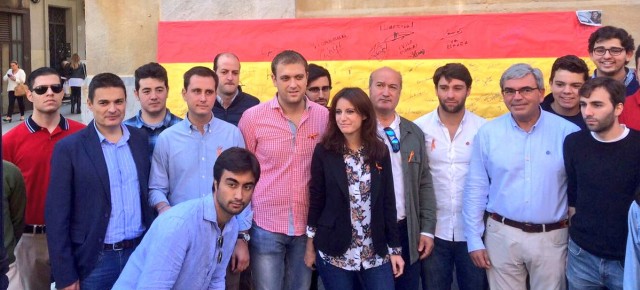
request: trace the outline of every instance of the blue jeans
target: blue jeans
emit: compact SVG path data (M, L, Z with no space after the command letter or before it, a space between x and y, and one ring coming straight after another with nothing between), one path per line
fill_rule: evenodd
M255 290L279 290L283 289L288 290L309 289L311 281L311 270L304 263L304 256L306 249L307 238L305 235L299 236L290 236L282 234L270 232L259 227L254 223L250 231L251 236L250 249L250 255L252 276L254 284Z
M395 289L419 289L420 285L420 275L421 265L420 261L410 264L411 260L410 259L409 239L407 226L406 219L402 222L398 223L398 230L402 249L402 253L401 257L403 258L405 265L403 270L403 274L395 280Z
M634 290L640 288L640 206L634 201L630 207L628 219L628 228L629 230L626 249L624 271L624 290Z
M447 241L436 237L434 241L434 248L430 256L423 261L423 271L424 275L423 286L424 290L446 290L450 289L453 281L453 272L455 264L457 281L460 290L476 290L488 289L488 284L485 270L477 267L473 263L468 253L467 242L461 242Z
M350 289L359 290L358 281L363 281L362 289L371 290L395 290L393 272L390 261L377 267L366 269L363 268L359 271L351 271L342 269L332 265L324 260L317 253L316 258L316 267L326 290L348 290Z
M609 290L622 290L623 276L623 262L618 260L613 260L601 258L591 254L583 249L570 239L568 247L567 277L569 290L588 290L605 289L606 286Z
M130 248L116 251L110 250L104 250L99 253L99 256L94 268L87 277L80 281L80 289L89 290L110 290L115 283L126 264L130 256L135 249L135 248Z

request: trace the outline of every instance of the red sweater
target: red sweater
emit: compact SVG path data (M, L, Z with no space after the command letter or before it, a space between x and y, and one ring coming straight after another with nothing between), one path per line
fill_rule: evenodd
M61 139L76 132L85 127L85 125L75 121L67 119L61 116L60 125L50 134L46 128L42 128L33 121L31 117L2 136L2 155L3 159L13 163L19 168L24 177L27 196L27 203L25 211L25 224L37 225L41 225L45 224L44 215L46 192L49 184L50 172L50 162L54 146Z

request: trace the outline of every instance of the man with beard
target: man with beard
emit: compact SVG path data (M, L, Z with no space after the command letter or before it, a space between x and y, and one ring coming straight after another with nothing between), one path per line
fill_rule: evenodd
M618 117L622 111L625 98L625 86L615 79L598 77L589 81L580 90L580 104L582 114L589 129L569 135L564 142L565 167L567 172L569 205L575 213L571 219L569 247L569 256L567 262L567 277L570 289L588 289L606 287L611 290L622 289L626 239L627 235L627 213L634 198L634 193L640 181L640 172L637 167L640 162L640 133L618 123Z
M635 71L626 67L632 58L634 51L634 40L630 34L624 29L611 26L605 26L600 28L591 34L588 41L588 47L591 60L593 61L597 68L594 72L593 77L608 77L622 82L626 88L625 96L629 96L635 93L640 87L639 83L635 75Z
M259 99L242 91L239 85L240 70L241 66L238 58L235 54L226 52L216 55L213 62L213 69L219 80L217 88L217 94L213 109L214 117L228 122L237 126L241 116L247 109L260 103Z
M541 104L541 108L546 111L553 113L577 125L582 129L587 128L580 112L579 99L578 91L581 87L589 78L589 69L586 63L581 59L574 55L567 55L556 59L552 66L549 82L551 93L546 96Z
M216 289L220 290L225 289L225 272L233 250L238 232L238 225L234 216L238 214L249 204L256 184L260 176L260 166L255 156L245 149L235 147L226 150L218 157L213 168L214 192L203 197L181 203L155 221L125 267L113 289Z
M472 80L469 70L461 63L449 63L435 70L433 78L439 103L438 108L414 121L424 132L430 171L432 175L437 207L437 219L433 252L423 263L423 285L425 290L450 289L453 279L454 265L460 289L487 289L485 270L474 266L467 251L467 244L463 233L462 204L462 194L471 156L472 141L479 128L487 121L465 109L465 102L471 91Z
M330 92L332 88L331 83L331 77L328 70L321 66L314 64L309 64L309 73L307 89L306 94L310 100L323 106L328 107L328 103L330 96Z

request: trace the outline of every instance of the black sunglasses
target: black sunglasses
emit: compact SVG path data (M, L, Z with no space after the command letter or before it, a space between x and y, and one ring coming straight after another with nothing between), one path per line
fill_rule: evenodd
M306 89L310 91L310 92L317 93L321 90L324 92L327 92L331 90L333 88L330 86L323 86L321 87L310 87Z
M63 85L61 84L55 84L53 85L45 85L34 87L33 90L36 93L40 95L45 94L48 90L50 87L53 93L60 93L63 89Z
M396 153L400 151L400 142L396 135L394 130L392 128L388 127L387 127L383 129L392 147L393 152Z
M223 236L219 236L217 240L217 246L219 249L217 257L217 262L218 264L221 263L222 259L222 253L223 239L224 241Z

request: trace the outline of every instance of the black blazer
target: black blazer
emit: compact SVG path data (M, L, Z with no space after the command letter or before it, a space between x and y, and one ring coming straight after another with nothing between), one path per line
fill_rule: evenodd
M308 225L317 229L314 241L315 248L331 256L339 256L345 253L351 244L351 223L348 184L345 164L342 154L326 150L322 144L317 144L313 155L311 167L310 200L310 205L308 217ZM385 156L381 164L371 167L371 227L373 244L375 251L379 256L384 257L388 254L387 246L394 247L400 247L396 216L395 198L390 158L387 150Z
M111 210L111 198L108 171L96 130L92 121L86 128L59 141L55 146L52 156L50 182L46 198L45 215L49 253L52 272L57 288L65 287L80 279L84 279L93 269L103 245ZM128 143L136 166L140 187L140 193L142 222L148 229L152 222L153 212L148 203L148 180L150 167L148 135L142 130L128 126L130 136Z

